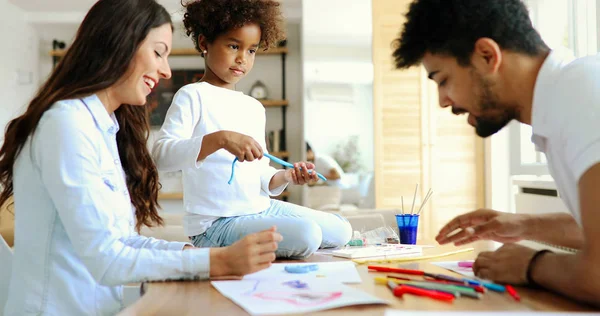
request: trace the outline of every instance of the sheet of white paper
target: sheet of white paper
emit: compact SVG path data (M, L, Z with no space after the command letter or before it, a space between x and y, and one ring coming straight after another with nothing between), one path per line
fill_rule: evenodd
M339 257L354 259L378 257L389 258L389 257L414 256L422 255L422 246L408 245L402 245L398 244L396 245L377 245L361 247L348 247L338 250L332 252L332 255Z
M316 252L317 254L328 255L332 255L332 252L335 251L345 248L343 247L338 247L334 248L322 248L317 250Z
M289 278L291 279L262 281L258 280L224 281L216 281L210 282L220 293L234 302L252 315L292 314L300 314L352 305L377 304L387 304L387 302L357 289L352 288L342 284L318 280L304 280Z
M460 261L447 261L443 262L430 262L433 264L438 266L452 271L468 277L474 278L475 276L472 268L461 267L457 266Z
M524 311L518 312L519 311L501 312L444 312L442 315L438 312L424 312L420 311L400 310L393 310L389 309L385 311L385 316L408 316L406 315L415 316L437 316L441 315L446 316L481 316L504 316L508 315L513 316L560 316L572 315L574 313L564 313L528 311ZM577 315L597 315L600 313L577 313Z
M304 280L315 279L323 280L328 282L345 283L361 283L362 281L358 272L356 269L356 264L351 261L338 261L334 262L323 262L301 263L275 263L270 268L245 276L242 280L277 280L277 281L288 278L300 278ZM289 273L285 271L285 266L306 265L314 265L318 265L318 270L300 274Z

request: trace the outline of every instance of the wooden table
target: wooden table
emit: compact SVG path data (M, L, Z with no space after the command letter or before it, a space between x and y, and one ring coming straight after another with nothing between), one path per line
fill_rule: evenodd
M501 294L489 291L482 299L478 300L466 298L460 298L451 304L420 297L405 295L402 299L394 297L388 288L374 283L374 277L386 274L367 272L367 265L358 265L357 269L363 281L361 284L349 285L368 292L389 302L389 306L381 305L353 306L320 312L312 314L329 316L340 315L384 315L384 311L389 308L407 310L438 311L515 311L522 310L549 311L594 311L591 307L582 305L552 293L546 291L524 288L516 288L522 299L520 304L507 294ZM139 301L123 311L120 315L226 315L230 316L249 315L241 308L223 296L206 281L199 282L160 282L146 283L142 285L145 293ZM394 266L400 265L415 269L448 274L453 273L429 263L433 261L448 261L473 259L475 255L472 251L447 257L421 261L406 262L387 265ZM317 254L304 261L313 262L334 261L340 259L327 255ZM445 246L425 250L425 254L442 253L457 249L451 246Z

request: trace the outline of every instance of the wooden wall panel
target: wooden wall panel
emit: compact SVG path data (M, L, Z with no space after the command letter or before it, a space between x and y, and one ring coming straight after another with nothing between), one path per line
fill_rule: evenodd
M454 216L484 206L484 190L483 141L476 136L472 127L467 124L465 116L453 116L448 109L441 109L438 105L437 89L434 83L429 81L423 67L416 67L406 70L395 70L392 57L392 42L397 37L405 19L404 15L411 0L373 0L373 34L375 159L376 208L401 208L401 196L404 196L404 208L410 210L416 182L420 184L415 209L419 207L421 199L431 187L434 191L434 197L423 211L424 216L421 221L421 237L432 238L441 226Z

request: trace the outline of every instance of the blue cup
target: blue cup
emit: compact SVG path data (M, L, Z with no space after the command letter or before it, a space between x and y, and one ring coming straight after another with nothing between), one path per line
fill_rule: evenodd
M416 245L419 215L403 214L396 214L396 219L399 231L400 243L403 244Z

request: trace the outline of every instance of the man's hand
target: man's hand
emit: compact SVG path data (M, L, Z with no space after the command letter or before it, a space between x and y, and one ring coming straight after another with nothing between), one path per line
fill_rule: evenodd
M212 248L210 254L210 277L231 276L242 276L262 270L269 267L276 257L275 252L278 246L278 242L282 241L282 236L276 232L276 228L272 227L271 229L248 235L230 246L221 248Z
M315 166L314 164L306 162L298 162L294 164L294 168L287 169L285 172L285 180L294 184L299 185L303 185L307 183L313 183L319 180L318 179L317 172L314 170Z
M481 252L477 258L473 266L473 270L476 276L497 282L518 285L523 285L528 283L527 276L527 269L530 261L537 251L527 247L514 244L508 244L503 246L494 252Z
M445 244L454 242L457 246L473 242L479 240L492 240L504 243L510 243L519 241L525 238L525 234L527 226L528 215L524 214L515 214L500 212L488 209L480 209L476 211L458 216L452 220L441 229L435 239L441 244ZM460 229L456 234L448 235L458 229Z

